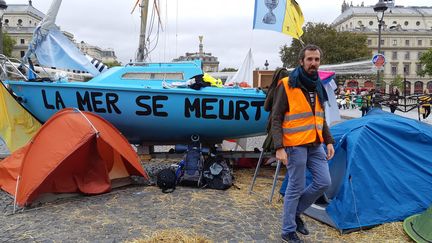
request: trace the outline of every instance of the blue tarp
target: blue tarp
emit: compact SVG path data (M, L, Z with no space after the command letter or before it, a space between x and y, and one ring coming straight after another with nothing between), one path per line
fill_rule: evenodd
M371 226L388 222L400 221L411 215L425 211L432 202L432 126L415 120L403 117L378 109L374 109L361 118L349 120L335 125L330 129L335 140L335 156L329 163L332 180L332 185L326 193L331 201L325 210L335 227L342 230Z

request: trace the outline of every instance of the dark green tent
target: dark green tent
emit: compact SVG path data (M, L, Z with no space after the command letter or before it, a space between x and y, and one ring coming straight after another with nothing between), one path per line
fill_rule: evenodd
M420 214L416 214L405 219L403 225L405 231L415 242L420 243L431 243L432 241L432 205L429 209L424 212Z

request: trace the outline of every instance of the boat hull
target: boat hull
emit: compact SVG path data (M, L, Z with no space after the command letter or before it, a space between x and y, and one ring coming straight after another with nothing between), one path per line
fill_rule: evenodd
M23 106L42 122L44 122L61 109L71 107L98 114L116 126L131 143L138 144L171 144L187 142L191 141L191 136L196 135L200 137L200 141L207 143L215 143L225 139L260 135L264 134L268 115L264 110L265 93L252 89L238 89L206 87L200 90L185 88L166 89L152 86L130 87L108 87L101 85L97 86L86 83L45 83L14 81L8 81L7 83L12 91L19 97Z

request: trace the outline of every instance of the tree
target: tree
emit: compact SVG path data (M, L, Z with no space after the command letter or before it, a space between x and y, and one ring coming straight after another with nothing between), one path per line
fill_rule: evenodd
M6 56L10 57L12 56L12 52L13 48L16 43L16 41L12 38L11 38L9 34L5 32L3 32L3 54Z
M220 71L223 72L234 72L239 71L237 69L233 68L224 68Z
M402 76L401 75L397 75L390 83L390 86L393 87L397 87L399 91L400 90L403 90L404 85Z
M429 75L432 76L432 48L426 52L422 54L419 60L420 60L421 68L417 73L419 76L424 77L425 75Z
M345 61L371 57L371 51L368 47L366 42L367 40L367 36L363 34L350 32L338 32L332 27L324 23L313 23L309 22L303 27L304 33L301 38L305 44L314 44L319 46L322 50L324 54L321 61L321 64L330 64L341 63ZM287 45L282 46L279 53L281 57L284 67L295 67L298 63L298 54L302 47L301 43L296 39L294 39L289 48Z
M116 66L121 66L122 64L117 61L115 61L111 62L103 63L106 65L110 68Z

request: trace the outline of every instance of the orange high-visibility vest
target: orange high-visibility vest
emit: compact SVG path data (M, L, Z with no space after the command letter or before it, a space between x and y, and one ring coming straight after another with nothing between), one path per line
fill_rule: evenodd
M282 124L283 134L283 146L297 146L315 142L317 134L320 142L323 142L322 132L324 120L324 113L317 96L315 93L315 115L311 108L311 106L307 100L303 92L300 88L291 88L288 83L288 77L281 79L284 86L288 101L289 109L285 114L284 120Z

